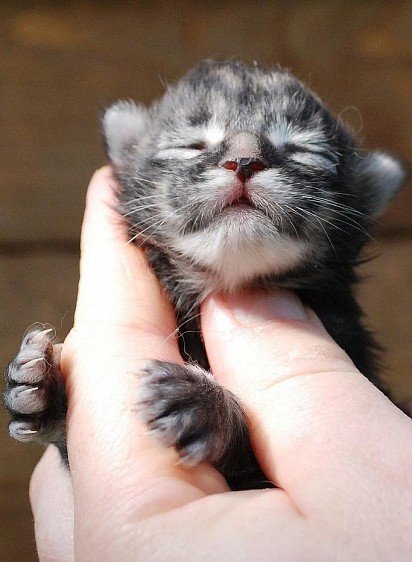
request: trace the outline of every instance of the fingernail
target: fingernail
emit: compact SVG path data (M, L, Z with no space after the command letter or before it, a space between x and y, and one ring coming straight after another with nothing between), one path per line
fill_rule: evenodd
M224 299L227 306L231 311L239 323L249 327L254 327L269 321L281 319L290 320L296 320L308 322L308 316L299 298L291 292L282 290L278 290L274 293L268 294L261 292L246 293L238 295L225 295Z

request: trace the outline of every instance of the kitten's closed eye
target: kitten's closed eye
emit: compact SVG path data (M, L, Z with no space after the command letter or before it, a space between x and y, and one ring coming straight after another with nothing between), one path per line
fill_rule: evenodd
M200 142L195 142L188 145L186 145L178 148L185 148L198 151L202 151L207 149L207 146L205 142L199 141Z
M336 172L336 168L339 161L339 155L329 147L325 148L321 145L314 145L310 147L297 145L289 143L284 147L283 152L287 159L309 167L325 169L330 172Z
M324 170L331 173L335 173L336 171L337 163L332 160L329 156L320 152L308 151L302 151L294 153L290 157L290 159L299 164L312 168Z
M184 144L178 145L176 144L162 147L160 151L158 152L157 157L163 159L187 159L194 158L207 149L207 144L201 141L197 141L189 144Z

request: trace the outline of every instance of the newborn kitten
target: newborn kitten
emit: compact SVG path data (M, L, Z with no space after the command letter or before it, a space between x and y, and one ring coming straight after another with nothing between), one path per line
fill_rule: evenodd
M360 251L369 237L371 219L380 213L405 181L405 171L399 162L387 153L359 150L350 132L324 106L317 96L289 73L236 62L207 62L193 69L148 109L128 101L117 102L104 113L103 124L107 150L120 186L119 207L130 226L130 239L145 246L147 258L173 303L178 317L180 350L188 363L184 366L154 360L146 366L137 396L140 413L150 430L165 446L174 446L187 466L207 460L222 472L234 490L268 485L259 469L250 444L247 421L236 396L217 384L208 370L208 364L199 329L199 302L212 291L233 292L248 288L269 292L277 286L294 290L303 302L314 309L333 338L349 355L361 372L380 387L373 339L361 323L361 311L352 294ZM55 442L66 457L63 421L65 409L63 387L59 382L58 367L48 333L40 330L27 333L18 356L8 367L6 403L12 415L10 434L18 439Z

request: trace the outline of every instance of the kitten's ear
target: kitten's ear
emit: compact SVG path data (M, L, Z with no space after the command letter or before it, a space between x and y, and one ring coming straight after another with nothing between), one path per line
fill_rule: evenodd
M147 109L143 105L138 105L131 101L118 101L105 110L102 120L103 130L107 155L116 167L122 168L126 167L131 160L145 130L149 123L149 114Z
M386 207L392 199L403 186L407 180L408 175L406 168L402 162L393 156L385 152L379 151L374 151L363 155L356 156L355 171L355 179L367 200L370 210L371 216L376 216L383 212Z

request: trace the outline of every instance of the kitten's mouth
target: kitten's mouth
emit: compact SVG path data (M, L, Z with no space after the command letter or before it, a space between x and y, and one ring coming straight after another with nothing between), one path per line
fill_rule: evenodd
M256 210L256 207L250 198L245 194L235 198L227 203L224 210Z
M243 222L258 218L263 212L257 204L253 201L253 196L245 186L236 184L226 196L224 203L217 211L215 217L230 218L230 220L240 220L243 224Z
M242 196L238 198L231 202L229 206L240 206L238 205L244 206L248 206L254 208L255 208L255 206L248 197L244 196Z

